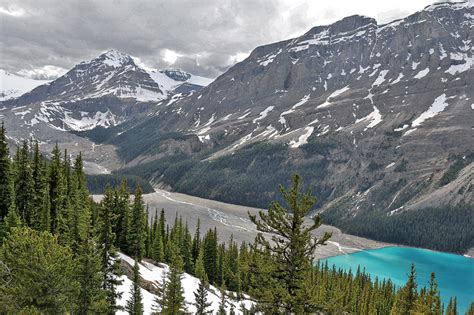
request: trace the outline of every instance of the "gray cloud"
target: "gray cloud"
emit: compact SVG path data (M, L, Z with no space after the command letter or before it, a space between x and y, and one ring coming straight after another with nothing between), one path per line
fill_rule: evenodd
M113 48L137 57L147 66L155 68L177 67L196 74L215 77L257 46L303 33L313 26L329 20L335 20L347 15L347 9L330 8L317 10L317 14L308 14L318 1L251 0L137 0L133 1L117 0L76 0L68 1L46 0L4 0L0 6L0 68L25 75L40 77L57 76L61 69L68 69L78 62L92 58L105 50ZM381 16L399 17L405 9L396 11L385 8L379 12ZM173 64L169 58L164 58L166 50L174 52L178 56Z

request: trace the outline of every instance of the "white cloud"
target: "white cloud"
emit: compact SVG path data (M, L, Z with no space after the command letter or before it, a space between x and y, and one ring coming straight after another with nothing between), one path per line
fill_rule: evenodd
M3 14L14 17L22 17L26 15L26 11L22 8L17 6L11 5L6 8L4 7L0 7L0 14Z
M45 80L50 79L54 79L66 73L68 71L67 70L61 67L59 67L51 65L48 65L38 68L22 69L17 72L18 75L29 78L36 79L41 79Z

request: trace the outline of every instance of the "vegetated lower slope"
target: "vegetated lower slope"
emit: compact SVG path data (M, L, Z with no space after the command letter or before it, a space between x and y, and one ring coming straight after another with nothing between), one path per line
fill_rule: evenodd
M447 221L453 231L467 231L469 220L457 220L458 213L469 214L474 204L473 142L472 133L474 87L473 52L473 6L467 2L434 4L417 13L385 25L378 25L374 19L357 16L348 17L331 25L315 27L301 37L256 48L247 59L231 68L203 90L188 97L169 101L158 107L146 121L105 143L116 144L127 166L119 173L140 175L158 184L186 193L240 204L265 207L275 195L276 183L284 181L291 172L299 172L310 181L319 198L318 207L328 222L352 233L424 247L461 252L474 245L469 233L462 233L463 240L434 241L434 229L441 220ZM397 230L421 215L414 212L420 210L446 213L446 217L430 216L408 231L406 237L390 238L378 230L380 226ZM432 240L416 240L419 233L426 233ZM358 221L367 223L365 229L358 229Z

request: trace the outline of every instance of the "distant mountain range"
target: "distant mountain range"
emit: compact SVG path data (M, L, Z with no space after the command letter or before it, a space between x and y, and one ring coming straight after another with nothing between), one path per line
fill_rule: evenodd
M330 25L316 26L300 37L258 47L246 59L232 67L213 82L178 71L148 72L138 67L129 56L112 50L89 62L79 64L63 76L20 97L3 102L1 111L12 139L31 136L41 140L46 151L55 139L74 150L88 150L87 158L96 171L103 167L125 174L139 175L160 186L190 194L236 203L264 207L276 196L276 184L285 182L293 171L299 171L314 189L319 198L318 206L328 221L357 234L354 227L379 217L382 227L401 214L429 208L438 209L474 204L474 75L473 66L474 10L471 2L435 3L405 18L381 26L370 17L350 16ZM374 227L360 233L373 237Z

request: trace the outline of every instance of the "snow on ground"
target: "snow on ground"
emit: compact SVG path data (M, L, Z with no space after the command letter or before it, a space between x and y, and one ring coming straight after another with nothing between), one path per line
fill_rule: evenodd
M139 265L140 276L145 280L156 283L158 285L161 283L163 278L169 270L168 266L164 264L157 265L142 261ZM196 310L193 304L195 302L194 293L198 288L200 280L183 272L182 283L187 311L193 314ZM132 281L125 276L120 277L124 281L117 291L122 292L122 297L117 300L118 305L126 305L127 301L130 297L130 292ZM219 290L213 286L210 286L207 298L208 302L212 304L210 309L214 310L218 310L221 297L221 294ZM155 295L146 290L141 289L144 307L144 314L152 314ZM254 303L247 298L249 297L245 295L246 299L240 301L227 298L227 312L230 312L230 302L234 305L236 314L242 314L240 311L240 306L243 302L248 310ZM130 257L120 252L120 259L133 266L135 261ZM126 312L122 311L116 314L126 314Z
M346 86L346 87L339 89L335 91L330 95L329 95L324 103L317 106L317 108L323 108L331 105L332 104L331 101L332 99L349 90L350 89L349 86Z
M417 118L412 122L412 127L416 127L420 125L426 120L434 117L444 110L448 105L446 102L448 98L447 99L446 94L443 93L443 94L436 98L431 106Z
M448 70L444 71L449 74L454 75L469 70L474 66L474 58L473 56L469 56L469 57L465 54L463 54L461 59L459 60L464 60L465 62L461 64L459 64L451 65ZM460 59L455 59L458 60Z
M419 71L414 77L416 79L420 79L426 76L429 72L429 68L425 68L425 69Z
M260 65L264 66L264 67L273 62L276 56L281 53L282 50L280 48L277 52L268 54L258 59L257 61Z
M379 124L381 121L382 123L382 116L380 113L380 112L376 106L373 106L373 110L371 113L364 117L356 120L355 122L356 124L360 122L369 122L369 123L364 130L365 131L370 128L372 128Z
M279 122L286 127L286 120L284 116L289 114L293 112L296 108L301 106L305 104L309 99L310 98L310 94L308 94L304 96L303 97L301 100L291 107L291 109L285 111L280 114Z
M25 93L30 91L36 87L40 85L46 84L51 81L29 79L12 74L3 70L0 70L0 101L2 101L18 97Z
M377 86L381 84L385 81L385 77L389 70L381 70L377 78L372 85L372 87Z
M251 122L256 123L258 121L263 120L268 114L268 113L274 109L274 106L270 106L266 108L266 109L259 113L259 117L256 118Z
M302 145L307 143L308 142L308 138L310 137L314 130L314 127L312 126L308 126L310 127L305 127L304 132L303 134L299 136L298 140L293 140L289 142L290 147L293 148L297 148Z

